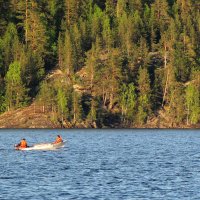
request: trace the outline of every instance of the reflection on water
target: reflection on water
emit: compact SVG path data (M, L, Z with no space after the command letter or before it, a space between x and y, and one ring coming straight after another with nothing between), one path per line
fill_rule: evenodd
M0 199L4 200L20 199L18 198L35 200L48 199L111 199L136 200L140 199L144 200L163 199L167 200L194 199L200 199L200 147L200 136L199 131L189 130L180 131L174 130L111 130L69 130L65 131L45 130L2 130L0 133L0 154L1 158L0 167ZM14 146L21 138L25 137L30 145L42 142L53 142L58 132L68 141L65 147L55 151L15 151Z

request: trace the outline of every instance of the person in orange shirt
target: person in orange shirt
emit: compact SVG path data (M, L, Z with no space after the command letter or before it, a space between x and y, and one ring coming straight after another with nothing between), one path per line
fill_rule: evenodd
M16 147L21 148L27 148L28 146L26 140L27 139L22 139L19 144L16 145Z
M52 143L55 144L63 142L63 140L61 136L59 135L57 135L56 141Z

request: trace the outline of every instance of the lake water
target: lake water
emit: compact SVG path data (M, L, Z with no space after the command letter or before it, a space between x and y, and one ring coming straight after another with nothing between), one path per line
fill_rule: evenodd
M70 199L79 200L139 200L183 200L200 199L200 130L63 130L0 130L0 199L5 200L27 199L40 200L72 200ZM24 136L30 144L53 141L58 133L68 142L64 148L54 151L15 151L12 146L20 141Z

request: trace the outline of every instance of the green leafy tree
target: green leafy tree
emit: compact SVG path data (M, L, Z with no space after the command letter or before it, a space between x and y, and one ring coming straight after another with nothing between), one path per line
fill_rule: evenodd
M57 98L58 110L60 117L61 115L62 125L64 120L65 119L69 118L68 102L68 99L64 90L60 88L58 89Z
M54 110L51 108L53 108L56 102L56 96L55 91L52 85L52 83L49 83L45 80L41 82L38 96L37 97L37 101L41 107L42 104L42 108L43 112L51 110Z
M122 85L120 95L120 100L122 115L124 118L132 121L134 120L134 116L136 112L136 106L137 102L136 89L133 83L131 83L127 85L125 84Z
M21 67L19 62L16 61L11 64L10 63L9 69L7 73L5 78L6 80L6 92L5 96L6 100L6 103L8 110L18 108L27 104L27 99L28 101L27 95L27 91L25 87L22 82L21 75Z

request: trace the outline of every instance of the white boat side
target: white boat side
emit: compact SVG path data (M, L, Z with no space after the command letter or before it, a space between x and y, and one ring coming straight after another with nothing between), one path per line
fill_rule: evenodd
M19 148L15 150L18 150L26 151L33 150L53 150L58 149L64 147L64 146L66 143L66 141L63 141L63 142L55 144L51 143L43 143L35 144L32 146L25 148Z

